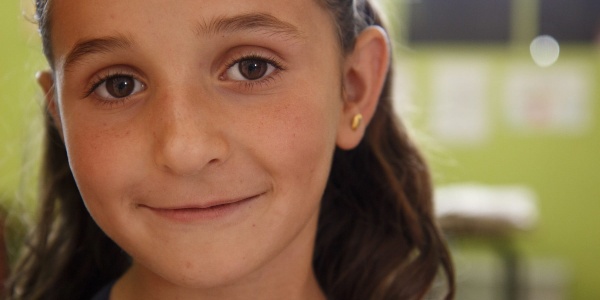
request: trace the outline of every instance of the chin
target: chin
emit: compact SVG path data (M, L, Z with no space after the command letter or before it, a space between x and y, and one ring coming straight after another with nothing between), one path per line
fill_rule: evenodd
M223 287L235 285L239 282L248 277L255 270L261 267L257 264L252 264L243 257L237 259L231 258L227 259L211 258L206 257L207 260L200 259L195 261L185 260L178 261L174 260L162 260L171 264L160 266L151 266L148 268L140 268L149 275L162 282L165 286L170 286L174 288L179 288L199 290L217 290Z

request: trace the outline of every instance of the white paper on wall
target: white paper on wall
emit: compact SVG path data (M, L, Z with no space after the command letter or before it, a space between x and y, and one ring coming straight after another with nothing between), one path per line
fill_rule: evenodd
M575 134L585 132L591 122L590 78L585 66L573 63L547 68L541 68L525 64L512 67L507 73L505 102L507 123L513 129L526 132L543 133L570 133Z
M480 59L468 59L464 58L456 60L440 60L433 65L432 74L432 100L430 126L434 135L439 139L454 143L471 144L483 142L488 138L490 129L489 102L487 95L489 76L489 67L487 61Z

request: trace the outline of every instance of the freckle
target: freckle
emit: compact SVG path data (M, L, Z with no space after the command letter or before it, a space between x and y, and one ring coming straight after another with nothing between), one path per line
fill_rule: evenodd
M186 269L191 269L192 265L190 262L186 262Z

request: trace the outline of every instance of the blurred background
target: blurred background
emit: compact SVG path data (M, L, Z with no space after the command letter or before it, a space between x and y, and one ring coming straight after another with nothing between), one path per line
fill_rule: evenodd
M459 299L600 299L600 179L600 0L390 0L385 2L396 40L397 109L420 139L434 170L438 215L451 243L457 267Z
M422 145L433 169L436 186L437 213L449 239L455 259L458 279L458 299L600 299L600 178L600 110L600 0L382 0L381 5L388 14L396 55L396 108ZM30 1L9 0L0 2L0 201L2 218L9 221L5 233L8 244L6 258L13 260L21 235L34 207L36 175L41 137L41 95L35 83L34 72L46 68L35 26L31 21L32 11Z

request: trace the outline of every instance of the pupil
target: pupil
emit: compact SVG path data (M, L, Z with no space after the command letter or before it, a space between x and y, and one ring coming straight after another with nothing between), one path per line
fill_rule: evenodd
M260 78L264 76L267 70L267 63L263 61L259 60L245 60L240 62L239 66L240 72L244 77L250 80L255 80Z
M108 79L106 84L108 93L112 96L116 98L122 98L130 95L134 89L134 85L133 78L126 76L119 76Z

